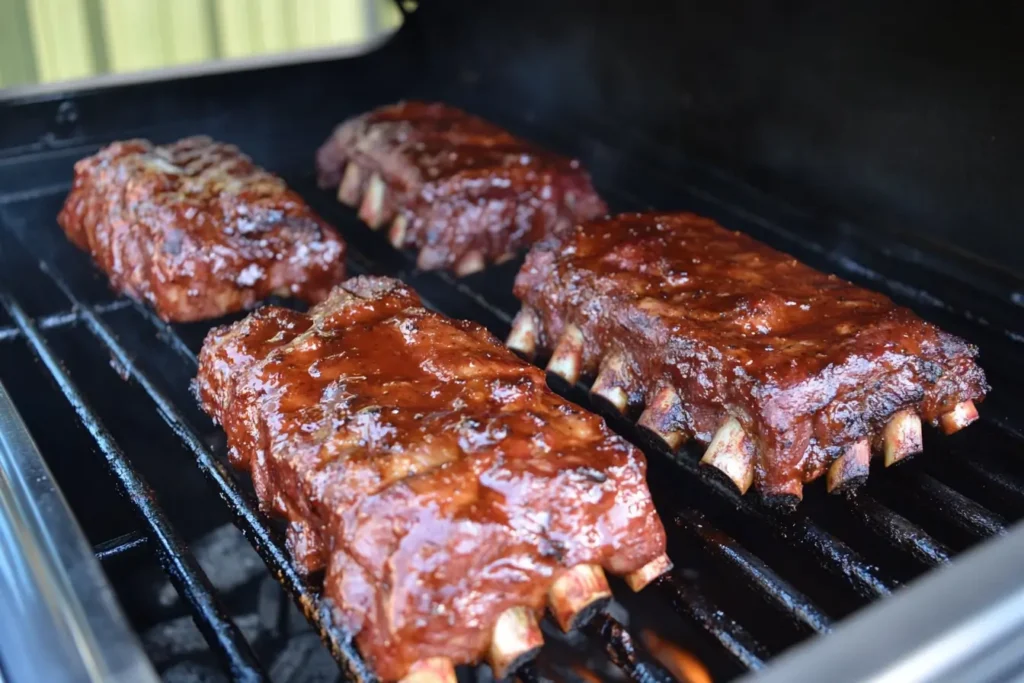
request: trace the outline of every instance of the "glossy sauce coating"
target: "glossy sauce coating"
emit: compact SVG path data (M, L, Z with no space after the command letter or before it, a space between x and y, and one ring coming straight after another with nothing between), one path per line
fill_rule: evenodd
M569 323L579 327L584 338L583 367L592 376L605 355L621 352L627 360L631 404L648 403L662 385L675 388L683 403L674 428L707 443L728 415L736 417L757 443L756 483L765 493L786 492L792 480L804 482L818 477L843 447L865 437L875 438L891 415L908 407L932 422L959 402L982 397L988 388L982 370L975 364L976 348L928 323L884 297L815 270L748 237L691 214L628 214L584 224L532 249L516 281L515 294L538 314L542 346L552 349Z
M142 140L119 141L76 163L74 185L57 220L78 247L90 252L98 265L107 273L114 288L137 299L150 302L164 320L189 321L215 317L250 307L270 294L293 296L312 302L321 301L344 274L345 243L282 180L260 168L236 148L204 137L190 137L164 147Z
M250 470L262 505L289 520L288 538L291 551L305 572L326 568L325 592L382 679L400 679L414 661L433 656L448 656L458 663L478 661L490 642L491 629L500 612L517 604L540 610L555 573L582 563L595 563L618 575L634 571L665 552L665 537L644 480L646 464L640 452L609 431L600 418L563 400L548 389L542 372L517 358L480 326L423 310L416 295L396 280L360 277L348 281L307 314L265 306L237 324L212 330L202 349L198 382L204 409L225 427L233 464Z
M320 186L337 189L346 166L352 162L364 170L364 180L372 173L380 173L388 187L389 213L405 215L408 226L404 245L430 249L430 268L450 267L469 250L480 250L488 262L510 255L562 226L603 215L607 210L578 161L543 150L488 122L450 106L437 103L405 102L379 108L341 124L316 154Z

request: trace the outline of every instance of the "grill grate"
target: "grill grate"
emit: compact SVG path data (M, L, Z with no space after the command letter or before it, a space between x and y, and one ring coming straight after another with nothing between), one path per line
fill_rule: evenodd
M1024 516L1024 489L1021 468L997 456L957 452L963 439L925 445L929 455L869 481L869 488L851 500L827 496L809 486L805 503L795 513L781 513L705 474L689 449L677 454L643 440L630 420L608 414L609 425L648 453L651 489L670 535L670 551L678 567L638 597L667 606L706 641L703 650L732 663L731 672L760 669L772 655L811 634L830 632L836 620L950 558L976 541L1004 532L1008 522ZM81 328L109 354L120 375L140 387L229 510L239 528L311 622L349 676L363 681L374 678L347 635L332 626L319 592L293 569L278 532L259 511L253 496L226 466L222 450L204 441L193 417L196 408L184 405L108 322L112 315L132 316L133 324L155 331L159 342L191 377L196 371L196 351L208 326L166 324L143 306L123 300L99 300L78 275L92 271L52 222L28 227L34 234L11 230L27 257L19 265L63 297L63 303L36 315L10 284L0 284L0 343L26 343L47 369L100 449L145 526L145 534L119 537L97 547L97 556L106 559L151 547L190 606L195 620L232 675L241 680L260 680L265 677L247 642L224 610L204 573L173 528L146 483L98 417L42 333L59 328ZM427 305L454 316L475 319L503 337L518 306L509 293L516 263L459 281L445 273L417 273L411 254L394 251L382 236L373 234L304 176L289 181L348 239L350 272L399 276L419 291ZM591 623L584 631L634 681L667 681L666 673L648 659L622 623L606 616ZM855 276L855 264L802 240L790 251L804 259ZM983 413L984 442L1019 444L1020 438L1012 422ZM601 188L617 210L629 210L645 205L627 187ZM719 583L738 580L737 592L756 597L764 613L717 588ZM595 410L584 385L555 387L569 399ZM900 299L899 280L871 284ZM532 665L519 674L523 681L546 680ZM56 200L58 191L7 202ZM656 189L665 178L648 174L639 180ZM686 192L706 203L707 197L691 187ZM556 138L550 146L566 149L565 138ZM708 571L689 572L691 560ZM543 142L545 134L538 130L531 137Z

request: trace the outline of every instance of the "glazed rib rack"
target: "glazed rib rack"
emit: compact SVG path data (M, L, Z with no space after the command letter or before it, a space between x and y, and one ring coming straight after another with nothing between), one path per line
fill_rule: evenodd
M710 192L687 177L621 158L631 172L626 185L612 184L595 171L597 185L616 212L655 205L712 215L813 265L878 289L979 345L995 390L977 426L947 439L925 436L929 456L874 477L856 498L827 497L822 486L808 486L801 508L785 515L700 474L696 452L673 460L668 452L647 446L652 495L666 526L675 569L637 597L628 627L609 617L598 617L584 629L588 641L634 681L660 680L666 675L640 643L649 631L689 649L720 680L763 667L772 656L813 635L829 632L837 621L1024 517L1024 469L1009 456L1022 446L1021 424L1009 417L1014 399L1006 395L1020 373L1018 343L992 327L1007 310L994 303L987 327L967 318L966 294L921 268L862 245L835 253L715 189ZM321 634L347 675L360 681L374 678L345 634L329 624L315 584L307 584L294 569L279 530L258 509L247 483L227 469L223 444L186 389L207 324L169 326L145 308L112 294L86 257L65 240L54 220L66 190L72 161L96 149L90 146L45 155L27 154L0 164L4 177L33 168L59 167L62 171L30 191L0 196L0 375L31 426L64 420L89 436L87 446L99 453L75 452L81 467L108 468L140 523L137 531L98 548L103 559L154 552L190 606L194 619L230 674L241 680L260 680L267 675L224 603L189 551L175 513L166 506L179 481L149 475L156 459L181 472L201 471L246 537ZM384 236L367 231L355 214L315 187L310 158L294 153L277 171L343 234L350 247L349 272L397 276L418 290L427 305L454 317L475 319L503 339L519 306L510 293L518 261L461 281L447 274L416 272L413 255L394 250ZM585 142L576 135L528 127L513 119L500 122L518 133L571 155ZM634 424L624 418L610 420L614 429L641 446ZM586 386L562 387L569 398L591 408ZM519 670L522 680L544 680L551 672L540 665ZM136 426L123 424L110 404L130 405ZM122 435L141 429L155 444L144 449ZM97 506L112 492L96 490L90 496Z

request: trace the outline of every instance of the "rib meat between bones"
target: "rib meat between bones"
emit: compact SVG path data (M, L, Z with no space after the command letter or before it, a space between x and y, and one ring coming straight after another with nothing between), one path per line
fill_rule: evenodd
M547 369L574 383L581 375L596 376L592 392L622 411L645 406L638 424L674 448L689 437L710 444L702 461L721 470L744 492L753 482L764 494L800 499L803 484L826 473L830 491L864 481L872 448L883 452L887 466L921 449L921 420L940 423L948 434L977 419L974 403L989 390L982 370L975 364L976 348L926 322L883 296L814 270L746 236L691 214L628 214L580 225L534 247L516 279L515 292L524 304L507 343L521 353L554 352Z
M558 621L567 629L610 596L603 569L625 576L636 591L668 568L664 533L644 481L645 462L638 450L610 432L598 417L559 398L546 387L544 373L519 359L477 324L453 320L423 309L416 294L394 279L361 277L348 281L307 314L264 306L239 323L211 331L202 349L197 382L204 408L226 429L232 463L250 471L262 506L288 520L288 544L299 566L308 573L326 568L325 594L334 601L339 621L355 634L358 645L383 679L451 673L451 665L487 658L500 676L507 673L542 644L535 613L548 601Z
M389 223L389 238L396 248L412 246L419 250L418 265L424 269L448 268L463 276L483 269L489 263L509 259L519 250L562 226L603 215L607 210L578 161L547 152L490 123L448 105L434 103L404 102L380 108L340 124L316 154L319 185L337 190L340 202L359 208L360 217L375 230Z
M109 277L113 287L135 299L148 301L166 321L195 321L245 309L272 294L297 297L312 303L323 299L344 274L345 243L282 180L260 168L236 148L204 137L192 137L161 147L144 140L119 141L76 163L73 187L57 219L71 240L90 254Z

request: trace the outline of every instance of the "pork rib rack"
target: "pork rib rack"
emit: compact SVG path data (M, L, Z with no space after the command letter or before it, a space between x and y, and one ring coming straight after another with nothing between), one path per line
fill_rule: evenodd
M636 591L669 568L664 534L644 479L646 464L641 453L608 430L600 418L561 399L546 386L544 373L518 358L478 324L453 320L423 309L416 294L394 279L361 277L347 281L307 314L266 306L236 324L211 331L201 352L198 386L203 406L226 430L233 465L250 470L262 506L288 520L288 545L299 567L308 573L326 568L325 589L340 622L353 632L362 652L385 680L454 681L453 665L487 659L500 678L537 651L543 640L535 619L547 601L561 626L568 629L599 607L610 595L603 570L624 576Z
M482 270L488 263L505 261L523 248L561 226L603 215L607 211L579 162L542 150L494 125L451 106L436 103L404 102L380 108L340 124L319 150L316 161L320 186L337 190L340 202L358 208L360 217L375 231L390 223L389 239L396 248L413 246L419 250L417 264L422 269L450 268L459 276Z
M118 141L76 164L73 187L57 219L73 243L90 253L97 264L106 272L114 288L138 300L148 301L162 318L171 321L196 321L248 308L269 295L295 296L312 303L323 299L344 274L345 243L282 180L260 168L235 147L196 136L161 147L144 140Z
M883 452L886 466L922 449L922 420L940 424L946 433L957 431L978 417L974 404L988 389L983 371L975 364L976 348L926 322L882 296L813 269L742 234L726 230L710 220L689 214L628 214L583 224L533 248L517 278L514 291L523 304L507 344L521 353L553 352L546 369L572 383L582 375L596 376L591 392L621 412L645 406L637 424L673 448L690 437L709 445L701 462L722 471L744 493L752 484L779 503L800 500L804 483L826 474L829 491L848 489L866 479L872 449Z

